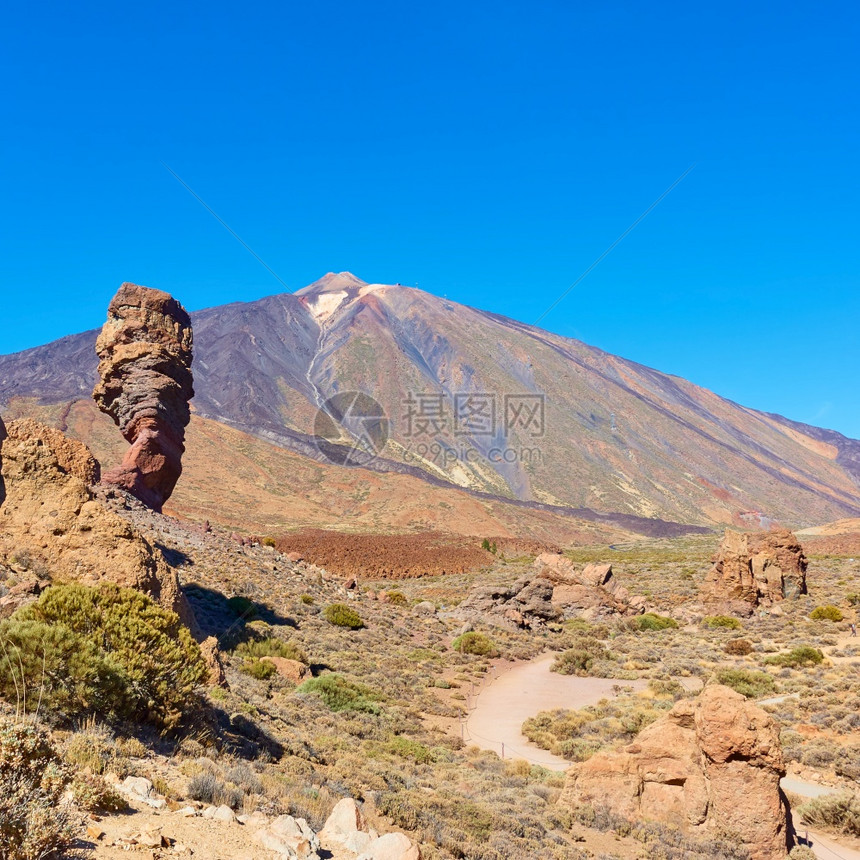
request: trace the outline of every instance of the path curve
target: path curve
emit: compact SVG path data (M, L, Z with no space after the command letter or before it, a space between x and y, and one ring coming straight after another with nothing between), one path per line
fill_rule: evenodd
M613 697L613 687L618 686L639 690L647 687L647 681L621 681L614 679L568 676L550 672L550 667L557 654L549 653L529 662L515 665L487 683L478 694L474 707L465 722L465 740L483 749L492 751L509 759L522 759L552 770L565 771L571 766L571 762L538 747L526 739L521 733L522 722L541 711L562 708L576 709L596 704L602 699Z

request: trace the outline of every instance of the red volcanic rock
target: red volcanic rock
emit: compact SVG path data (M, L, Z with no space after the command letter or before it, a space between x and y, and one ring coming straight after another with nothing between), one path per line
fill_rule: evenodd
M748 612L757 605L765 606L806 593L806 577L807 561L801 545L790 531L782 530L765 533L743 533L727 530L718 552L715 564L703 584L703 598L710 603L725 603L725 608Z
M167 293L125 282L109 305L108 318L96 343L100 379L93 392L93 397L101 410L111 416L131 446L122 463L105 474L102 481L127 491L158 512L170 496L181 473L185 429L190 418L189 401L193 395L191 366L192 358L192 332L190 319L184 308Z

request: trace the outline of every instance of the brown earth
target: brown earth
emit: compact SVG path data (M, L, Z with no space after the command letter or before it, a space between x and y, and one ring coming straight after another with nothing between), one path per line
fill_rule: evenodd
M805 538L804 543L810 555L829 555L841 557L860 557L860 530L858 532L818 537Z
M353 534L317 529L306 529L276 539L277 550L286 555L296 553L305 560L338 574L369 579L398 579L445 574L457 574L493 564L494 555L481 547L481 539L435 531L413 534L386 535L380 534ZM502 552L521 555L539 552L546 547L534 541L503 538L489 538Z

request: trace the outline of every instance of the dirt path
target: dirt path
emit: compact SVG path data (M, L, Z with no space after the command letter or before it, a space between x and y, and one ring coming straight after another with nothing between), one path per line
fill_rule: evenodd
M541 711L559 708L580 708L595 704L604 698L612 698L614 686L628 687L638 690L647 687L646 681L621 681L610 679L564 676L549 671L556 654L549 653L527 663L517 664L487 682L478 694L474 706L465 723L465 740L484 749L492 751L508 759L522 759L553 770L566 771L572 763L530 743L521 733L521 726L525 720Z

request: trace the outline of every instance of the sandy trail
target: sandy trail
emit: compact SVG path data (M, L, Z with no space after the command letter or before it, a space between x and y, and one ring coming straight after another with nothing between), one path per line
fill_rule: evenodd
M562 708L576 709L595 704L602 699L613 697L613 687L618 686L638 690L647 687L647 681L620 681L611 679L565 676L550 672L550 667L556 655L549 653L527 663L515 665L487 683L479 692L474 707L465 724L466 741L510 759L522 759L553 770L566 771L570 766L570 762L534 745L521 734L521 726L525 720L541 711Z

